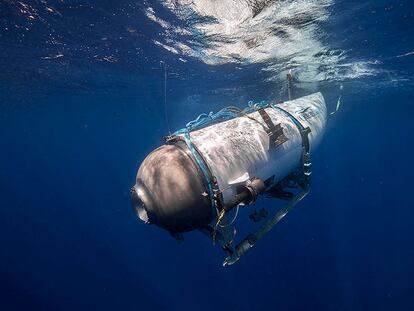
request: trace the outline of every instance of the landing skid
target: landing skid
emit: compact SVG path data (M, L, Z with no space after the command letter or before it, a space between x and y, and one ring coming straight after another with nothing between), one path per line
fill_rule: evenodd
M226 257L223 263L223 266L227 266L231 265L235 263L251 248L255 245L258 240L259 240L266 234L282 219L295 207L297 203L301 201L309 192L309 187L307 187L297 194L298 195L293 196L291 200L272 217L268 220L253 233L247 235L241 242L236 245L231 254Z

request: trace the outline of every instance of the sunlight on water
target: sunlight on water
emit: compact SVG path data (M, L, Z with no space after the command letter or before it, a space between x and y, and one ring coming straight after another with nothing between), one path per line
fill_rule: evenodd
M263 71L270 73L266 80L284 80L289 69L294 71L297 82L338 81L376 75L375 61L365 61L351 62L347 60L345 51L333 50L323 42L323 24L329 22L330 14L334 0L295 0L281 1L225 0L221 1L203 0L190 1L186 0L166 0L162 3L186 26L177 26L160 18L151 6L146 6L146 16L154 22L160 25L164 32L163 42L154 39L154 43L173 53L196 58L209 65L218 65L227 63L258 64L263 66Z

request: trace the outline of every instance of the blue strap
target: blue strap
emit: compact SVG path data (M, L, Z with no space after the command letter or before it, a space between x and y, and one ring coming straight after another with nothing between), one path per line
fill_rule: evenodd
M216 215L218 210L217 207L215 195L215 184L213 180L212 181L212 176L208 167L204 160L194 146L191 140L190 133L186 128L183 132L184 139L196 162L198 166L202 172L207 183L209 197L213 211Z

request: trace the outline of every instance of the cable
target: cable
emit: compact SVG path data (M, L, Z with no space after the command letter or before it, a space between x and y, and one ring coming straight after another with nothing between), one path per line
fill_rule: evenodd
M225 228L230 226L233 225L233 224L235 221L238 215L240 205L237 205L237 207L235 215L230 223L229 223L225 225L222 225L220 224L221 220L218 222L218 224L221 228Z

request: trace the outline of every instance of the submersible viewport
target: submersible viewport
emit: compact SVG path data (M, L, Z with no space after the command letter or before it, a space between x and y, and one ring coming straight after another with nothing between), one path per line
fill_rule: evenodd
M177 238L184 232L199 230L205 233L215 241L220 243L227 256L224 265L233 264L298 203L309 192L311 172L310 152L320 143L325 127L327 114L324 98L320 92L311 95L280 103L266 103L250 104L244 111L232 106L215 113L201 115L185 127L166 138L166 143L149 154L140 166L132 192L132 205L139 218L149 224L154 224L168 231ZM268 218L268 212L249 215L252 220L264 223L255 231L236 244L233 236L229 238L228 229L234 222L227 219L228 212L237 206L237 214L240 206L252 204L260 194L288 201L274 216ZM289 189L296 187L296 194Z

